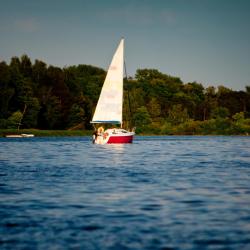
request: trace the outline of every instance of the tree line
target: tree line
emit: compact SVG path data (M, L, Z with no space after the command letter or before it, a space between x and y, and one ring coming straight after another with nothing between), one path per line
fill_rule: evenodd
M250 133L250 86L246 86L246 91L234 91L223 86L215 87L211 86L206 88L200 83L195 82L183 83L181 79L162 73L155 69L138 69L134 78L124 79L124 127L130 128L135 126L137 133L168 134L245 134ZM33 64L27 54L19 57L13 57L8 65L5 61L0 62L0 128L26 128L49 129L92 129L90 122L107 72L100 68L89 65L70 66L62 68L49 65L40 60L35 60Z

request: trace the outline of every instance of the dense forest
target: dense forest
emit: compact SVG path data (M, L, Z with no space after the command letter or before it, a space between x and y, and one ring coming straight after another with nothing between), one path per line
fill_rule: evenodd
M134 78L124 79L124 127L136 127L136 133L157 134L250 134L250 86L247 86L245 91L234 91L223 86L205 88L202 84L195 82L183 83L181 79L162 73L155 69L138 69ZM0 62L0 128L22 128L53 129L92 129L91 120L106 73L104 69L88 65L71 66L62 68L51 66L37 59L33 64L27 54L19 57L13 57L8 65L5 61Z

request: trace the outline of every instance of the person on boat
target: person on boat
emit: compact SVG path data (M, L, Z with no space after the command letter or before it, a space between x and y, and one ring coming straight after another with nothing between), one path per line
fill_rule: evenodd
M93 133L92 137L92 141L94 144L97 138L98 134L97 130L96 129Z
M97 131L98 133L98 135L102 135L104 131L104 128L103 127L99 127Z
M96 131L96 128L92 135L92 142L95 143L100 144L100 141L103 140L104 133L104 129L103 127L99 127Z

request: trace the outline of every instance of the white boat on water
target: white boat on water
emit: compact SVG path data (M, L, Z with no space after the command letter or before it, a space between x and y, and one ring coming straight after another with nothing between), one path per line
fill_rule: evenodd
M34 137L34 134L21 134L23 138L24 137Z
M99 144L114 143L132 143L135 132L133 131L128 131L122 128L122 120L123 98L123 88L124 66L124 39L122 38L110 64L101 92L95 111L93 118L91 123L96 124L110 124L108 125L120 124L121 128L112 127L105 130L102 126L98 128L93 135L93 143Z
M10 135L6 135L5 137L10 138L17 138L30 137L34 137L34 134L8 134Z

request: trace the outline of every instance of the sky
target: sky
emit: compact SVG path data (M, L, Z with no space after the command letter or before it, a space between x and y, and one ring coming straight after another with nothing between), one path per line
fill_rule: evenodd
M125 58L128 75L133 77L137 69L149 68L158 70L169 75L180 77L184 83L196 81L205 87L222 85L235 90L245 90L245 86L250 86L250 1L246 0L45 0L41 1L31 0L0 0L0 61L10 62L11 57L26 54L31 58L32 62L36 59L42 60L48 64L61 67L82 64L88 64L107 69L121 37L125 37Z

